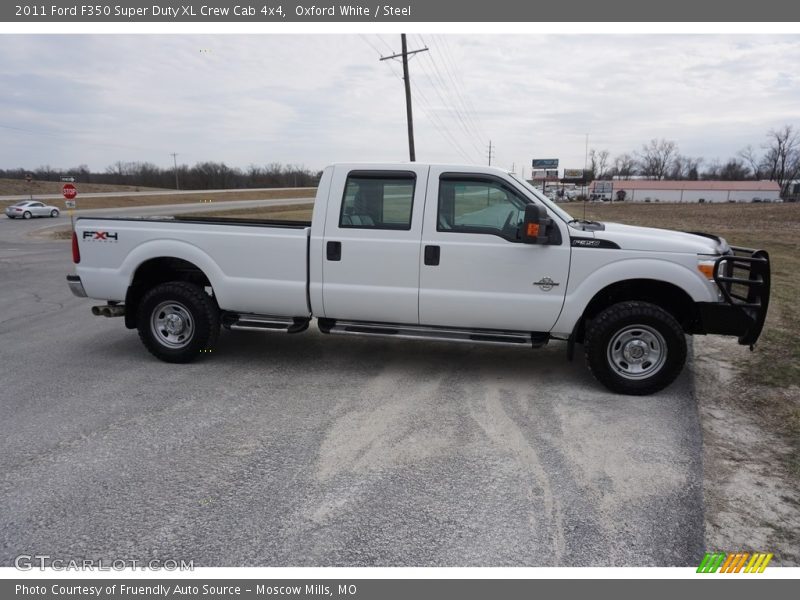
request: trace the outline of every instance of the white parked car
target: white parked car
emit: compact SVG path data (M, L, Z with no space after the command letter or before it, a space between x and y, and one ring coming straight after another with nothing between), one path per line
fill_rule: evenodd
M766 318L770 287L770 266L767 252L729 246L723 238L709 233L673 231L576 219L514 174L491 167L407 163L403 164L339 164L325 168L319 185L311 221L261 221L212 217L136 218L78 218L71 246L77 273L66 276L74 295L107 301L91 310L96 315L123 317L153 355L167 362L183 363L208 354L221 328L297 334L306 330L314 317L322 334L463 342L536 348L553 339L565 341L570 358L576 343L583 345L588 365L595 377L611 391L646 395L668 386L681 372L687 353L686 333L735 335L741 345L754 345Z
M5 212L8 218L18 218L29 219L33 217L50 217L54 218L59 216L60 212L58 208L54 206L46 205L42 202L29 200L19 202L13 205L6 207Z

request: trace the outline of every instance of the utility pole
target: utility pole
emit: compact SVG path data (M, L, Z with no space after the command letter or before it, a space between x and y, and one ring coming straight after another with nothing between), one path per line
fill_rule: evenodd
M413 55L420 52L428 51L428 47L408 52L407 45L406 34L401 34L401 53L379 58L382 61L402 57L403 71L403 76L405 87L406 106L410 162L416 161L413 127L413 120L411 94L408 60L409 56Z
M175 180L176 190L179 190L178 172L177 169L177 159L176 161L177 153L172 152L171 155L173 156Z
M493 141L489 140L488 153L488 165L491 166L494 153L493 149L492 142Z
M587 183L588 158L589 144L589 133L585 133L585 158L583 176L583 193L584 201L583 205L584 221L586 218L586 213L587 191L586 183Z

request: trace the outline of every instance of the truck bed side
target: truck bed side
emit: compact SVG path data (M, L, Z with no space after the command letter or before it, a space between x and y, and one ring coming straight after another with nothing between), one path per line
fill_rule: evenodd
M79 218L75 226L81 259L75 268L89 296L97 299L124 302L128 289L140 268L161 268L168 261L174 262L185 261L202 272L211 284L219 306L224 310L284 316L307 316L310 312L307 296L307 258L310 223L299 221L258 221L235 219L193 217L189 218Z

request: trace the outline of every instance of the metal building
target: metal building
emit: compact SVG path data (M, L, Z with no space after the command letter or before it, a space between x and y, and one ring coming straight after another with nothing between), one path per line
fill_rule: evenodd
M615 201L620 199L620 191L624 191L624 201L643 202L686 202L690 203L707 202L780 202L780 187L776 181L676 181L632 179L632 180L594 181L590 188L590 198Z

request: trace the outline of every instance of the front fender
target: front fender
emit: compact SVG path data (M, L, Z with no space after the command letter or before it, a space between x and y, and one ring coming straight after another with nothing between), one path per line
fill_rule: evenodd
M677 257L664 258L646 257L621 257L613 262L603 265L591 264L592 260L582 261L588 253L609 252L618 252L613 250L593 250L573 252L571 270L563 309L553 329L553 333L569 335L593 298L602 290L610 285L628 280L642 279L662 281L680 288L695 302L710 302L718 300L711 284L705 281L696 269L696 255L681 256L680 262L675 261Z

